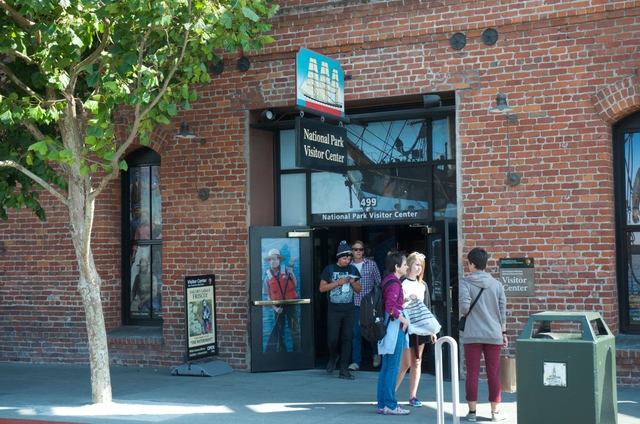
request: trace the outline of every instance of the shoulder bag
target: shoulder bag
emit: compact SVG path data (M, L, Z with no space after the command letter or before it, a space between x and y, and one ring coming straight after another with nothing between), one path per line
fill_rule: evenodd
M461 317L459 321L458 328L459 331L464 331L466 324L466 319L468 315L471 311L484 290L484 288L482 288L470 306L469 310L466 315Z

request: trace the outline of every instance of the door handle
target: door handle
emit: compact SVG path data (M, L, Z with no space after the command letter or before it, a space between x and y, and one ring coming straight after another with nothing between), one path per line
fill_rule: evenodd
M259 301L255 301L252 303L256 306L260 306L283 305L291 305L310 304L312 299L294 299L292 300L275 300Z

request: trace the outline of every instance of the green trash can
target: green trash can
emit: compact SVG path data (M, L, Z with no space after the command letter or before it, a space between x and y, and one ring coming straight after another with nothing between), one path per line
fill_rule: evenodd
M617 400L615 339L598 312L545 312L531 315L516 343L517 409L518 424L567 424L571 423L590 424L617 424Z

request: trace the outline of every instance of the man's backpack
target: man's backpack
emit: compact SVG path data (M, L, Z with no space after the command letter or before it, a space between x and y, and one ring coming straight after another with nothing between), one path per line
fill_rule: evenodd
M386 334L386 330L390 320L385 325L385 312L383 295L383 291L391 284L398 281L390 279L383 287L374 286L370 292L362 297L359 313L359 325L361 333L366 340L375 342L381 340Z

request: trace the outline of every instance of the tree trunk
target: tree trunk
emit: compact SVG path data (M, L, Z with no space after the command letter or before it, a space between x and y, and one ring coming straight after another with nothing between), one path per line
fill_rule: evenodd
M90 254L90 266L81 266L78 286L82 297L86 316L86 322L91 373L92 401L96 403L112 402L112 395L110 375L108 345L100 293L100 278L95 268L91 251Z
M69 178L69 207L70 229L78 263L79 276L78 289L81 295L84 307L88 340L89 357L91 372L92 398L94 403L112 402L112 398L107 337L101 299L101 280L96 268L91 247L91 237L94 212L94 202L87 198L88 191L82 186L82 176L78 174Z
M110 374L108 345L101 296L101 279L97 271L91 247L91 239L95 208L95 202L90 196L92 191L91 178L80 171L80 165L78 161L67 166L66 170L68 181L68 197L69 227L78 263L79 276L78 289L81 295L84 307L88 340L89 357L91 372L92 399L93 403L106 403L112 401L112 394ZM75 120L64 116L59 125L65 137L65 145L80 156L82 145L83 135Z

